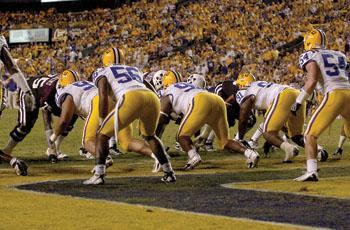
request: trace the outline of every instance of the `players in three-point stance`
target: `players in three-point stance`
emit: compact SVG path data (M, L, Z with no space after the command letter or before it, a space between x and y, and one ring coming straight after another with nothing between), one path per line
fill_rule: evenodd
M217 95L208 92L191 84L183 82L179 82L168 86L164 80L163 85L165 90L163 95L161 98L161 114L158 126L157 131L163 130L165 125L169 122L171 113L184 114L184 117L181 122L177 135L177 139L183 150L187 152L189 159L184 168L186 170L192 169L201 162L201 158L198 153L191 139L191 138L204 124L208 124L214 131L218 140L220 150L221 149L226 149L238 152L243 153L247 159L247 166L250 168L257 166L259 155L255 150L248 149L238 142L229 139L228 132L228 126L225 103L222 98Z
M299 61L300 66L306 73L305 84L300 95L297 98L295 103L292 107L292 112L298 111L307 98L311 95L317 84L321 85L324 95L323 99L319 106L313 114L308 124L305 134L305 149L307 160L307 172L294 180L299 181L318 181L317 164L317 139L324 130L340 115L344 118L344 129L346 137L350 137L350 85L346 68L347 64L345 55L341 52L326 49L326 37L324 31L317 29L312 29L305 34L304 41L304 48L306 52L301 55Z

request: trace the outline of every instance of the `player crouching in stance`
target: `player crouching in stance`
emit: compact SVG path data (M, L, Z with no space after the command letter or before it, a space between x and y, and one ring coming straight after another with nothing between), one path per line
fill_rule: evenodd
M181 114L185 114L181 122L177 135L177 139L183 150L187 152L189 159L184 168L186 170L190 170L192 169L201 162L201 158L196 149L190 137L207 123L213 130L218 140L220 149L225 149L232 150L236 152L244 153L247 159L247 166L250 168L256 167L259 159L259 154L255 151L251 149L248 149L238 142L233 140L230 140L228 136L228 126L225 103L219 96L208 92L200 88L188 83L182 82L175 83L165 77L163 83L165 92L161 98L161 114L157 130L157 134L163 130L165 125L169 123L170 119L171 113Z
M97 133L96 148L96 165L94 169L94 175L83 183L86 184L103 184L106 171L106 158L108 154L108 140L114 135L118 141L118 131L128 126L138 118L140 121L140 127L142 135L151 148L162 167L164 174L161 180L165 182L176 182L175 174L168 159L163 145L161 141L155 134L160 111L160 103L158 97L143 84L143 74L135 67L120 65L116 53L117 49L113 48L108 50L103 57L103 62L106 67L101 68L96 70L93 75L93 81L98 88L99 96L99 113L101 126ZM111 95L116 101L116 105L114 110L108 114L108 95Z
M329 50L325 49L326 41L325 33L321 30L317 29L313 29L306 33L304 39L304 48L306 52L300 56L299 63L301 68L306 71L306 79L302 92L298 97L292 109L292 112L298 111L304 101L310 96L318 83L321 87L325 95L321 103L312 116L305 132L305 150L307 158L307 172L294 180L299 181L318 181L317 164L317 139L324 130L340 115L344 118L344 129L346 137L350 137L350 85L346 68L347 64L345 55L338 51Z
M295 100L301 92L287 85L283 85L261 81L255 81L255 77L250 74L246 74L237 79L236 83L242 88L246 88L246 90L242 90L237 93L236 98L241 106L239 118L238 137L241 140L244 136L247 130L247 123L249 115L252 109L261 110L267 110L263 127L263 136L268 142L284 150L285 154L284 162L290 162L292 158L299 154L299 150L296 145L291 144L287 141L285 141L277 134L285 124L288 129L289 135L294 142L303 147L304 146L303 135L303 127L305 119L305 103L300 104L300 110L292 115L290 110Z

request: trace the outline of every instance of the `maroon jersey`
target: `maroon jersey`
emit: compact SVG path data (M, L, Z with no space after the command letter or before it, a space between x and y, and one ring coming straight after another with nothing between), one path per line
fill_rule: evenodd
M42 77L34 77L27 80L28 84L31 89L36 100L36 105L39 109L44 107L52 112L55 116L59 116L61 112L61 110L57 105L55 102L56 88L56 87L58 80L57 75L52 75L54 76Z
M234 83L236 82L232 80L227 80L218 84L215 88L214 93L219 95L225 102L230 96L234 96L233 100L230 101L230 105L227 106L227 116L229 124L229 126L233 126L235 122L236 118L238 121L239 117L240 107L236 100L235 99L236 94L239 90L238 86Z

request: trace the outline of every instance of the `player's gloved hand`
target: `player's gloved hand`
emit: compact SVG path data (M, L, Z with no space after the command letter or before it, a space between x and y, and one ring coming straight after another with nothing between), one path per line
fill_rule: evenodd
M1 51L3 47L7 47L8 49L8 45L6 40L4 36L2 35L0 35L0 51Z
M27 91L24 95L24 99L26 108L27 110L32 111L35 109L35 98L31 91Z
M297 103L294 103L291 108L291 112L295 117L297 112L300 108L301 106L301 104Z

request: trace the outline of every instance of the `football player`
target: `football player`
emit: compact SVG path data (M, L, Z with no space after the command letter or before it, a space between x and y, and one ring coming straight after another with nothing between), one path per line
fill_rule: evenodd
M228 123L229 127L233 127L235 124L235 120L239 120L240 107L236 100L236 95L239 90L239 88L233 80L226 80L216 85L211 91L212 92L220 96L225 102L227 114ZM206 124L200 136L196 138L196 145L202 145L204 144L205 148L210 150L214 148L212 147L214 136L215 136L213 130L208 134L208 127ZM196 86L202 88L206 86L199 82L201 78L198 77L194 80L190 78L186 81ZM248 129L252 128L256 122L256 118L253 112L249 115L248 124ZM205 144L203 142L206 138Z
M293 114L298 112L307 98L311 95L317 84L321 85L322 90L325 94L321 103L313 114L308 124L305 134L305 150L307 157L307 172L294 180L299 181L318 181L317 164L317 139L324 130L335 120L338 115L342 116L344 120L344 129L346 137L350 137L350 85L346 68L347 64L346 57L343 53L336 51L326 49L326 35L321 29L312 29L305 34L304 39L304 48L306 52L301 55L299 59L300 66L306 73L305 83L301 93L297 98L291 109Z
M105 67L96 70L93 76L93 81L98 88L99 96L99 118L100 128L97 133L96 150L96 165L94 169L94 175L83 183L86 184L103 184L106 170L106 158L108 154L108 139L114 135L118 141L118 131L128 127L134 120L139 119L140 123L141 134L150 146L162 167L164 174L161 181L168 182L176 182L175 174L168 159L163 145L161 141L155 134L157 124L160 110L160 103L158 98L155 94L145 87L143 83L143 74L135 67L121 65L116 56L115 48L110 48L103 55L102 60ZM113 97L116 101L115 109L108 114L108 96Z
M180 82L170 85L164 80L163 84L165 90L161 100L161 114L157 130L157 134L163 130L166 124L168 124L172 113L185 115L181 122L177 135L177 139L183 150L187 152L189 159L184 168L186 170L190 170L192 169L201 162L201 158L196 149L190 137L201 128L204 124L208 124L214 131L218 139L220 149L227 149L242 153L247 157L247 164L249 168L256 167L259 159L259 154L253 150L248 149L239 143L228 138L228 124L226 114L225 102L218 96L188 83Z
M49 139L55 140L57 136L64 132L66 128L70 123L75 113L77 115L85 120L85 124L83 132L82 145L88 152L95 156L95 147L96 135L99 125L99 101L98 90L92 82L86 81L80 81L67 70L60 77L58 84L60 88L57 92L57 96L56 100L58 105L61 107L62 111L54 132L54 136ZM118 132L118 138L122 149L140 153L156 159L150 148L145 141L142 141L132 138L132 126L130 125ZM113 161L111 157L107 157L106 166L108 167L112 165ZM108 110L110 111L114 108L114 103L109 103Z
M0 34L0 61L2 61L7 70L11 75L11 77L20 89L22 102L24 101L28 110L32 110L35 102L32 92L27 83L22 72L20 70L10 54L8 45L6 40L4 36ZM26 176L27 174L27 165L23 161L11 156L10 155L0 150L0 160L7 162L14 168L17 175Z
M249 74L240 76L236 82L241 88L246 88L246 90L242 90L237 93L236 98L241 107L239 118L238 137L241 141L247 131L247 126L249 114L252 109L261 110L267 110L263 127L263 135L266 140L273 145L282 149L286 153L283 162L290 162L292 158L298 155L299 151L298 147L282 139L278 134L278 133L285 124L287 126L289 135L293 141L300 146L304 146L303 137L303 127L305 119L305 103L301 103L301 109L292 116L290 116L290 110L295 100L300 93L300 91L286 85L282 85L263 81L255 81L254 75Z
M68 132L72 129L77 116L74 117L67 130L58 137L54 145L48 140L53 132L52 125L52 115L60 116L61 110L57 105L55 101L58 79L58 75L50 75L46 77L32 77L27 82L34 95L35 101L34 110L27 110L26 102L20 94L19 102L18 122L15 128L11 131L8 143L2 151L10 155L19 142L21 142L28 135L35 124L39 114L39 110L41 109L45 127L45 132L48 143L48 148L46 152L52 164L58 160L62 160L67 158L66 154L61 153L60 146L63 140L68 134ZM73 71L69 71L71 72L77 74Z

